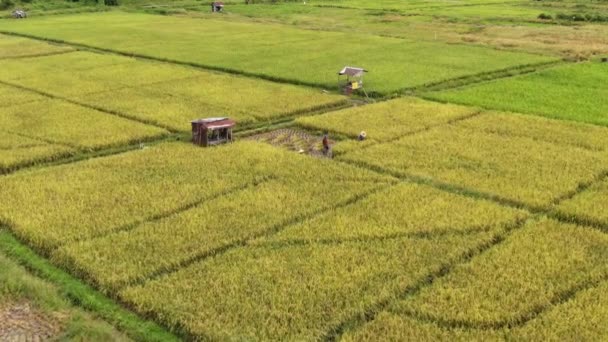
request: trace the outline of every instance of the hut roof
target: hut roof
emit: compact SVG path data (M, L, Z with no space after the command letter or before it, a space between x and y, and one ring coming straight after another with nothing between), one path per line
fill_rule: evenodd
M364 70L366 69L355 67L346 66L337 74L342 75L346 75L354 77L360 76L368 70Z
M207 118L203 119L199 119L191 121L191 123L199 123L201 124L208 129L212 129L227 128L235 126L236 122L227 118Z

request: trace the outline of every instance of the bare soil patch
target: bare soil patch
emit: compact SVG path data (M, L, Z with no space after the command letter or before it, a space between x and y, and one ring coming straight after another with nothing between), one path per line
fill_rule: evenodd
M27 302L20 302L18 303L12 303L0 304L0 341L45 341L55 336L60 332L62 327L63 315L59 313L51 316L43 313Z

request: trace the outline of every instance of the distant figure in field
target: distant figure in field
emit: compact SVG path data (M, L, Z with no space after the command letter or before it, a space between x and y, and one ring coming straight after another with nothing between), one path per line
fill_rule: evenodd
M361 132L358 137L358 140L361 141L365 140L367 135L366 136L366 132L365 131L361 131Z
M322 143L323 147L323 153L324 155L328 155L329 153L330 147L329 143L328 134L326 131L323 137Z

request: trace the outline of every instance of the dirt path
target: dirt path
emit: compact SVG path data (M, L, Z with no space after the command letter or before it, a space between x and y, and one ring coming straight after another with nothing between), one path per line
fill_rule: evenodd
M56 317L50 317L46 315L34 308L27 302L15 303L0 304L0 341L15 342L45 341L55 336L61 331L62 322L61 314Z

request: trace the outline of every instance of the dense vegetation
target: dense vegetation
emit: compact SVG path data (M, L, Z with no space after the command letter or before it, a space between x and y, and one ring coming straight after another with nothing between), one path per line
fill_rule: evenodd
M0 281L0 329L5 308L28 301L43 315L59 310L70 316L54 333L56 339L208 340L413 340L576 340L607 340L608 224L608 138L604 56L608 54L606 1L398 0L340 0L227 2L222 13L209 13L209 3L196 0L44 1L4 1L6 17L16 7L27 9L28 19L0 19ZM234 144L202 149L189 143L190 120L202 117L229 117L237 121ZM336 72L346 65L365 67L364 91L347 97L338 88ZM14 263L20 264L52 285L34 279ZM118 332L90 317L101 318L122 331ZM320 137L329 133L327 152ZM84 315L74 305L93 312Z
M64 17L46 17L10 24L10 30L18 33L151 57L159 59L183 62L241 74L261 76L268 79L286 81L320 87L336 89L336 73L345 65L363 65L376 75L365 86L378 94L386 94L408 88L430 84L447 79L525 65L543 63L555 60L550 57L514 52L510 52L465 45L451 45L449 56L440 52L448 47L444 43L408 40L362 35L354 39L348 34L322 31L314 32L279 26L221 21L216 19L202 20L129 14L113 12ZM133 41L126 38L115 40L124 30L128 30ZM200 35L200 32L211 32L218 28L222 30L222 35ZM163 40L164 49L159 49L152 43L156 40ZM0 22L0 30L8 30L7 23Z
M594 101L608 96L608 90L605 86L608 81L608 64L591 62L577 65L571 65L545 70L536 74L522 76L439 93L430 94L430 98L503 110L543 115L549 117L572 120L604 125L608 125L608 103Z

